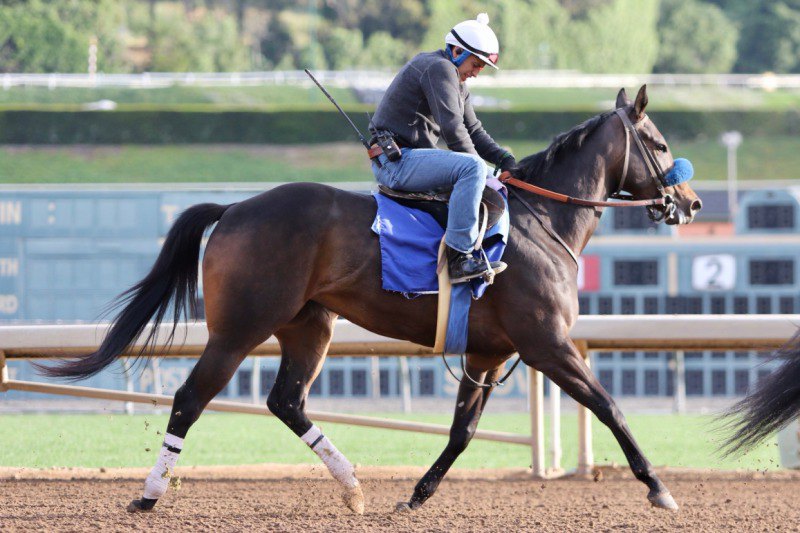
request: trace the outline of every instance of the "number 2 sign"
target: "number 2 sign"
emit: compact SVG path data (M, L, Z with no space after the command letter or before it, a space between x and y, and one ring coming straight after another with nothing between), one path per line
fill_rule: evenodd
M734 255L721 254L719 255L710 255L698 256L693 259L692 272L692 285L695 290L710 291L730 290L735 287L736 275L736 262Z

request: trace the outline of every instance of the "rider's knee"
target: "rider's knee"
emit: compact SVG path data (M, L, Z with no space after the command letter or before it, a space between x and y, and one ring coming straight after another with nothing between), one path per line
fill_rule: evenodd
M473 154L469 154L471 159L471 170L476 174L478 178L485 180L488 173L488 166L486 162L480 156Z

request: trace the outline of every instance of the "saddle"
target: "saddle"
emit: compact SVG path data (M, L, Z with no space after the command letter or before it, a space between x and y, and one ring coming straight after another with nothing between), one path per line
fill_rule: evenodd
M378 192L405 206L418 209L429 213L444 230L447 226L448 206L451 192L411 192L395 190L380 184ZM482 194L481 205L479 220L483 220L485 214L487 218L486 229L491 228L500 220L505 210L505 202L503 196L497 191L489 187L485 187Z

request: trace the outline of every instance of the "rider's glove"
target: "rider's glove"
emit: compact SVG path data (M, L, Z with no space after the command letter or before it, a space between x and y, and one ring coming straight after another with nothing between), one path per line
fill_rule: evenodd
M496 169L496 173L503 172L512 168L516 166L517 162L513 155L509 152L505 152L498 163Z

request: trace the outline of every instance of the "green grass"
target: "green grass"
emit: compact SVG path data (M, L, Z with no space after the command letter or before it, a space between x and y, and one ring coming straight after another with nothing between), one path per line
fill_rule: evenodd
M667 110L739 110L743 111L752 110L769 111L792 110L800 107L800 91L793 90L767 91L755 89L711 87L694 88L684 87L651 87L648 91L649 100L648 111ZM511 109L547 110L552 111L604 111L613 107L618 89L598 88L577 88L555 89L531 88L481 88L472 89L473 94L496 99ZM639 87L626 87L629 98L634 99Z
M372 181L373 177L363 150L357 143L337 143L311 146L168 145L164 146L125 145L113 147L105 146L7 146L0 147L0 184L91 183L240 182L320 181L325 182L354 181ZM800 139L788 137L747 138L739 149L739 179L792 179L800 166ZM726 151L715 139L689 142L673 142L671 147L675 155L690 158L694 164L697 178L704 180L722 180L726 178ZM508 145L519 158L545 148L546 143L531 141L501 141L501 145Z
M42 87L14 87L0 92L0 106L7 107L38 105L84 104L106 99L111 100L121 105L145 105L162 106L189 105L228 106L262 108L293 106L317 106L323 103L330 105L325 97L317 87L283 86L229 87L193 87L173 86L175 87L143 89L109 88L88 89L80 88L58 88L53 90ZM357 103L355 95L348 89L330 88L330 92L341 105Z
M0 107L47 105L82 104L107 99L125 105L174 106L179 105L222 106L265 108L281 106L305 106L330 105L316 86L276 85L262 86L216 87L175 86L162 88L99 88L95 89L81 88L13 87L0 92ZM800 91L792 90L766 91L758 89L711 87L651 87L649 93L651 110L787 110L800 108ZM478 87L472 89L473 94L491 98L512 109L545 110L580 110L597 111L609 109L614 103L617 89L605 88L502 88ZM352 90L329 87L330 91L341 105L350 105L358 102ZM632 99L638 87L626 87Z
M156 431L164 431L167 415L0 415L0 466L33 467L100 467L151 466L163 437ZM311 463L317 460L292 433L273 417L208 413L201 417L189 434L181 461L182 465L228 465L266 463ZM715 451L719 435L709 429L712 420L711 416L632 415L627 418L634 435L652 463L657 466L727 469L777 469L778 453L774 442L766 443L742 458L720 460ZM332 424L321 424L326 434L352 462L365 465L431 465L446 443L446 437ZM503 444L475 440L455 465L462 468L478 468L529 467L530 449L519 445ZM594 457L597 464L625 463L624 456L608 430L593 420ZM479 428L528 434L530 425L528 414L486 414ZM577 453L577 417L573 414L562 417L563 467L575 468ZM389 417L450 425L450 415L418 415L404 416L394 414Z

